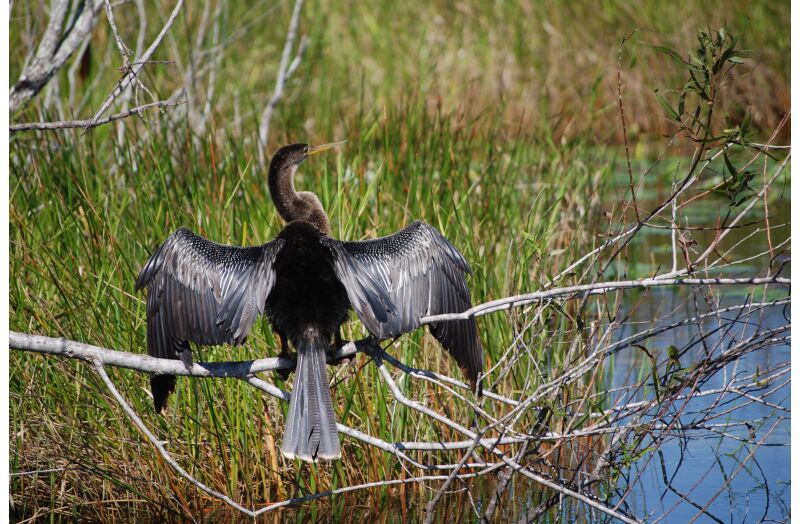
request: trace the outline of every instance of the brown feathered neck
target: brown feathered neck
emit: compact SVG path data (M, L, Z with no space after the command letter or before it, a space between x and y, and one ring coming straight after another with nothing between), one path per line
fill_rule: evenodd
M317 228L320 233L328 235L330 231L330 223L321 203L315 194L308 192L296 192L294 185L294 176L299 165L298 159L293 159L293 155L281 155L279 151L272 160L269 167L268 182L270 194L274 204L280 216L287 222L298 220L309 222Z

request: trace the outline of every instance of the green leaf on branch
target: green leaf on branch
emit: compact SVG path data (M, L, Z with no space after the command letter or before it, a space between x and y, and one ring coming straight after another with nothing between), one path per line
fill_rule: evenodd
M659 89L655 89L655 94L658 102L664 109L673 120L680 121L680 117L678 113L673 109L660 92Z

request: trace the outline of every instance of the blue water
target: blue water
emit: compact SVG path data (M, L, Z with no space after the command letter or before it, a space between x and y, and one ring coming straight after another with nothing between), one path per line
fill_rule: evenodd
M625 498L629 513L650 522L667 513L661 522L711 522L742 523L789 520L790 492L790 387L788 383L766 399L783 410L739 398L714 409L727 415L711 422L748 422L753 427L737 426L728 432L743 439L761 441L777 421L761 448L707 431L689 431L686 438L670 438L660 445L667 477L675 489L696 504L699 508L667 488L659 454L647 452L635 462L628 475L632 492ZM657 288L644 293L625 293L625 301L634 323L623 328L615 335L620 339L647 329L655 323L672 323L710 310L700 294L691 300L688 288ZM633 253L628 260L633 277L641 267L650 274L666 272L672 266L671 239L669 230L644 228L632 247ZM756 350L729 364L700 386L702 390L720 388L734 372L744 376L790 362L790 344L783 344ZM738 324L731 336L709 336L706 344L718 353L724 345L758 330L769 330L789 323L791 309L787 305L770 307ZM650 369L650 359L641 349L629 348L615 354L612 366L607 366L607 383L613 388L631 384L644 369ZM699 335L695 326L669 330L642 344L662 362L666 359L666 348L670 345L680 348ZM752 299L746 295L753 289L748 286L717 288L719 302L713 309L744 304L747 300L765 302L789 295L788 287L773 286L767 298L758 295ZM788 224L773 230L771 241L774 247L789 236L789 207L787 187L784 195L770 204L771 225ZM712 224L727 211L727 202L723 198L709 200L689 212L691 225ZM733 267L723 275L733 277L764 276L770 257L763 257ZM742 259L768 250L766 234L746 238L729 258ZM699 410L711 406L716 396L694 398L686 405L680 419L683 424L692 421ZM705 352L701 343L681 357L681 367L688 367ZM701 251L713 240L714 231L696 231L692 233ZM732 246L754 229L744 228L732 233L724 244ZM764 389L768 392L789 379L788 368L787 372ZM763 219L763 210L756 207L747 220ZM639 392L635 399L653 399L654 391ZM716 319L702 324L705 332L716 326ZM744 461L745 466L721 490ZM726 313L725 318L733 318L736 313ZM745 460L755 448L753 459ZM677 404L671 412L676 413L681 406Z
M718 412L729 411L735 406L743 406L710 423L749 422L758 442L778 422L761 447L724 437L707 430L689 431L686 438L670 438L660 446L667 478L671 478L673 488L707 511L713 518L667 488L659 454L647 453L636 462L629 475L633 491L626 499L629 511L641 518L654 519L667 512L666 522L688 522L699 514L697 522L715 522L714 518L727 522L760 522L765 519L779 521L788 520L790 489L790 437L789 426L790 388L788 384L765 399L788 410L783 411L757 403L746 404L747 399L730 395L725 398L737 399L715 408ZM734 371L744 376L788 362L790 354L789 344L756 350L729 364L701 386L702 390L721 388ZM687 293L659 291L648 293L633 315L633 320L648 325L651 320L675 312L665 322L672 322L695 314L693 301L686 302ZM610 382L615 388L632 382L631 373L649 365L650 360L641 350L629 349L618 353L610 370ZM736 338L740 338L742 329L749 335L757 329L777 328L787 323L788 307L774 306L765 310L763 315L750 317L752 324L737 324ZM645 344L654 353L670 345L681 347L698 334L698 328L683 327L658 335ZM717 395L696 398L686 404L680 421L687 424L695 418L697 410L711 406ZM742 296L739 292L723 293L720 307L742 304ZM705 353L701 344L681 358L681 365L689 367L694 358ZM737 425L729 434L750 440L751 428ZM755 448L754 455L720 493L721 488ZM765 388L770 391L789 378L788 372ZM720 336L710 336L707 344L719 351ZM638 394L633 400L652 398L653 390ZM643 329L635 328L622 330L619 336L624 337ZM717 321L706 321L703 329L711 329ZM678 403L672 412L677 412L682 406ZM722 337L725 343L733 337Z

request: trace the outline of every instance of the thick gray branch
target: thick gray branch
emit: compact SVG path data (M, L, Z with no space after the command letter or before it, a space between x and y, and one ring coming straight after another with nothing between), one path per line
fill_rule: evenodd
M91 0L77 3L76 12L64 28L68 4L68 0L53 0L49 21L34 58L25 66L17 83L11 88L9 98L9 111L12 115L30 101L64 65L69 58L91 34L98 18L98 14L105 0Z
M295 368L291 360L283 358L268 358L249 361L229 362L195 362L191 368L187 368L181 361L157 358L142 354L118 351L60 338L55 338L9 331L9 347L15 349L68 357L92 363L97 363L144 372L200 377L243 378L264 371ZM350 342L337 351L336 358L343 358L355 354L358 350L355 342Z

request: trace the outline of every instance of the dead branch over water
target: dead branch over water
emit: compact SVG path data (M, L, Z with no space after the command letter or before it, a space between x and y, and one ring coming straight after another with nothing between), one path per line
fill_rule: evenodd
M606 449L593 451L597 468L609 468L615 450L613 444L633 434L657 435L662 440L692 433L711 433L736 439L757 446L764 445L765 435L757 442L737 435L744 426L738 421L724 421L726 412L717 413L707 409L696 413L690 424L669 417L663 406L676 404L682 412L692 399L714 396L717 403L729 404L738 398L741 402L737 409L756 402L784 411L767 399L788 385L788 363L764 371L760 374L732 374L722 388L702 388L702 383L723 366L751 352L788 342L790 324L738 338L690 370L674 367L654 382L657 393L651 400L633 401L635 393L649 386L645 382L625 388L614 406L602 412L585 411L582 406L586 399L563 406L568 417L584 419L580 427L567 424L561 431L527 428L518 424L531 409L552 418L551 410L540 403L591 373L598 363L624 348L635 347L647 339L676 327L721 318L727 313L735 313L738 324L768 308L789 304L789 298L724 308L625 338L614 343L599 344L594 350L561 374L540 385L525 397L508 398L487 390L486 401L492 405L479 407L458 393L460 399L471 404L486 423L476 432L402 394L394 377L382 363L388 360L402 373L418 380L430 381L445 391L456 394L452 388L469 390L464 383L402 364L370 340L347 344L336 355L338 360L362 351L370 356L396 400L422 416L430 417L467 440L446 442L388 442L339 423L340 433L392 454L420 472L410 479L371 483L294 498L258 509L249 509L199 481L185 470L157 439L121 395L105 372L105 366L116 366L143 372L171 373L185 376L238 378L279 399L288 401L290 394L254 376L259 372L291 368L293 364L288 359L271 358L245 362L197 363L189 370L180 361L169 361L135 353L127 353L66 340L11 332L10 348L75 358L91 363L129 418L176 472L201 490L249 516L254 516L289 505L361 489L393 485L399 482L454 481L495 473L500 469L519 474L625 522L638 522L636 518L607 505L586 490L599 479L599 470L577 482L556 481L540 474L542 457L524 466L519 459L527 454L513 451L515 446L550 448L544 456L552 456L558 448L574 446L593 435L609 441ZM688 282L661 281L661 285L699 286L789 284L788 278L772 277L759 279L693 279ZM423 451L445 453L438 461L424 462L411 457L410 452ZM633 286L604 281L590 288L608 293ZM564 297L575 293L576 289L552 289L547 297ZM483 448L487 454L484 460L474 460L476 448ZM446 459L459 450L465 450L458 461L450 462ZM437 471L450 471L448 476L425 474ZM521 307L524 303L517 299L507 307ZM610 324L602 329L608 334L615 326ZM496 413L509 406L510 410L498 417ZM476 312L486 311L483 304L474 308ZM438 498L431 501L430 516ZM600 342L609 338L601 334Z

